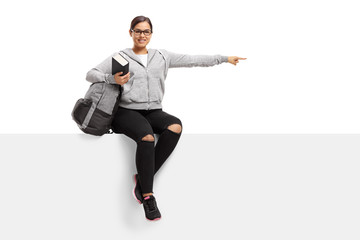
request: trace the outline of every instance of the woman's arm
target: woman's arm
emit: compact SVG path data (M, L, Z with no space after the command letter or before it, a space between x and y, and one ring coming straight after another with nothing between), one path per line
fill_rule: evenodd
M229 62L235 65L238 63L238 60L244 60L247 58L243 58L235 57L231 56L231 57L219 55L193 55L181 54L170 52L165 50L161 50L166 54L169 61L169 68L184 67L208 67L220 64L225 62Z
M208 67L220 64L228 61L228 57L227 56L217 55L194 55L180 54L171 52L164 50L162 50L167 56L169 63L169 68L188 67Z
M107 58L102 62L95 67L88 71L86 75L86 80L92 83L101 82L105 82L111 84L117 84L114 78L114 75L111 74L112 61L112 57L114 54Z

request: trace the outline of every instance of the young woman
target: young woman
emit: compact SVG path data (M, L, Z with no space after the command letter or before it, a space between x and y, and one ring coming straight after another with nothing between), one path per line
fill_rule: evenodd
M142 16L138 16L132 20L129 33L133 40L134 46L123 50L119 53L129 62L129 73L123 76L121 71L112 76L111 71L112 58L116 53L113 54L87 73L86 80L93 83L101 81L105 81L109 84L117 84L121 85L122 93L118 109L112 124L112 128L115 133L121 133L131 138L137 143L136 156L136 167L138 173L134 175L135 182L134 195L138 202L143 204L145 215L148 220L159 220L161 215L156 203L153 193L153 180L156 173L173 151L177 144L182 132L182 123L178 118L163 111L161 104L165 88L165 81L168 69L178 67L189 67L200 66L207 67L212 66L226 62L236 65L238 61L247 59L234 56L227 56L215 55L211 56L205 55L186 55L173 53L165 50L147 49L146 47L150 41L153 31L152 23L149 18ZM156 146L154 140L154 134L160 134Z

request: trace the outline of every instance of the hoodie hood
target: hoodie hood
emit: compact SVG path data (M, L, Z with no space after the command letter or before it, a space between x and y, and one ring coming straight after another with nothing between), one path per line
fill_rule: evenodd
M121 51L124 52L128 57L137 62L141 65L145 67L142 63L140 59L134 52L132 49L133 48L127 48ZM150 62L154 56L156 52L156 50L154 49L148 49L148 61L147 65L149 65Z

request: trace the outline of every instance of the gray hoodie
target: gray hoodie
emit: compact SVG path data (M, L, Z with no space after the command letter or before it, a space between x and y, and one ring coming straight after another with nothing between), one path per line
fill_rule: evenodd
M145 110L162 108L162 103L161 105L165 90L165 81L168 69L170 68L183 67L208 67L223 63L228 61L228 57L219 55L189 55L173 53L163 49L159 50L155 49L148 49L147 68L143 65L139 57L135 54L131 48L127 48L119 52L128 60L129 64L130 77L129 81L122 86L123 91L119 105L125 108L134 109L145 109ZM114 53L94 68L89 71L86 76L86 80L92 83L99 82L105 82L109 84L117 84L114 79L114 77L111 73L112 57L118 53Z

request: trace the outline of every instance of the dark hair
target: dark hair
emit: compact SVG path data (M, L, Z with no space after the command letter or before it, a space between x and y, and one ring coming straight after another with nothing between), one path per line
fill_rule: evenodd
M130 30L134 30L133 29L138 23L146 21L147 22L148 22L151 28L151 32L153 32L153 29L152 24L149 18L144 16L138 16L134 18L131 23Z

